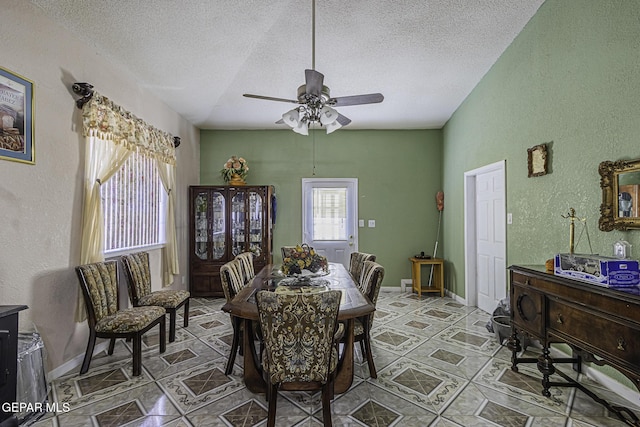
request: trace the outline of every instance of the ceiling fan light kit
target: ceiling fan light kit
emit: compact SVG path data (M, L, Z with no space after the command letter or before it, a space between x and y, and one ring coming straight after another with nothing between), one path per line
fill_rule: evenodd
M349 124L351 120L337 111L333 107L379 103L384 99L383 94L377 93L331 98L329 88L323 84L325 75L315 70L315 0L312 0L312 69L305 69L305 83L298 88L296 100L249 94L243 94L246 97L281 102L285 102L299 104L299 106L283 114L282 119L277 121L276 124L284 123L297 133L308 136L308 128L310 124L317 123L325 127L327 134Z

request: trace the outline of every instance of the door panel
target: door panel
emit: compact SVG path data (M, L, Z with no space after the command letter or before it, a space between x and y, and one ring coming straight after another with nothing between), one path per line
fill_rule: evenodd
M327 257L329 262L340 262L348 268L350 255L353 251L357 251L357 179L306 179L302 179L303 203L302 211L303 215L303 242L309 244L320 254Z
M505 242L503 177L502 171L494 171L476 176L476 213L477 275L476 279L478 307L490 313L494 310L500 300L506 297Z

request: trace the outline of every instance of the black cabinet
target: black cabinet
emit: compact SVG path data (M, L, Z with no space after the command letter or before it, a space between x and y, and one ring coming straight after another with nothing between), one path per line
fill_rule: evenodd
M0 305L0 402L5 403L12 403L16 401L17 372L18 318L19 311L29 308L23 305ZM0 411L0 424L13 415L11 412Z

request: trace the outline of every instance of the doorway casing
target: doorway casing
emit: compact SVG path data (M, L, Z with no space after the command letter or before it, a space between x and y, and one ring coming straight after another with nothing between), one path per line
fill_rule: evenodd
M477 306L477 265L476 261L477 257L476 202L476 176L496 171L502 171L502 179L506 181L506 159L464 173L464 240L465 262L465 296L464 301L467 306ZM503 181L502 189L505 193L503 196L504 205L502 206L503 212L506 211L506 186ZM506 239L504 245L505 245L504 252L506 255ZM506 282L506 269L504 273ZM507 227L503 222L502 227Z

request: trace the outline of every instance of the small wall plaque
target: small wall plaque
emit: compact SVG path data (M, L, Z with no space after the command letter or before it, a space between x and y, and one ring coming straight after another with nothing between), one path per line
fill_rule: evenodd
M547 174L548 162L547 144L541 144L530 148L527 150L528 154L528 177L534 177L541 176Z

